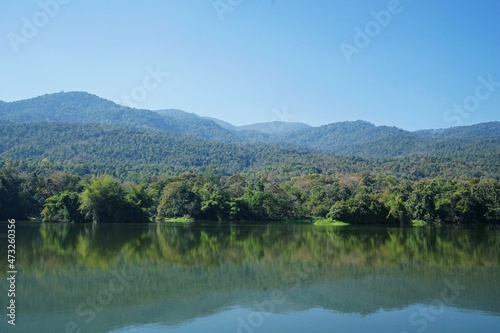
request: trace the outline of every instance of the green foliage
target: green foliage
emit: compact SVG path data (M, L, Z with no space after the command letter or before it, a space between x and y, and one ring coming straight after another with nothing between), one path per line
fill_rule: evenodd
M260 177L282 179L316 173L326 175L370 172L414 180L441 177L452 179L462 176L500 179L500 121L443 130L409 132L394 127L378 126L362 121L336 123L312 128L303 124L283 123L270 123L240 128L215 120L207 119L178 110L149 111L127 108L82 91L47 95L21 101L0 104L0 159L14 159L23 170L46 175L58 170L82 176L86 174L107 174L137 183L150 183L149 178L164 173L189 170L202 172L211 164L224 175L240 173L256 174ZM325 215L327 209L318 205L314 212ZM346 158L329 155L325 153L339 154Z
M20 187L21 181L18 174L17 170L11 167L5 167L0 170L0 220L4 221L8 219L17 218L17 219L21 218L22 211L20 193Z
M30 233L33 241L19 243L24 255L19 259L26 263L23 267L32 272L40 268L40 275L54 272L54 267L71 269L67 276L73 276L75 265L91 267L107 267L128 262L132 266L149 261L155 265L165 264L162 275L171 270L173 264L183 267L201 267L218 266L223 262L236 264L245 263L266 263L278 269L284 267L276 263L308 263L314 266L333 265L337 268L345 265L349 271L357 265L370 270L382 267L394 267L398 272L405 268L411 276L417 262L420 269L432 267L451 268L450 274L456 274L458 267L475 269L487 267L494 268L500 263L499 230L473 232L469 230L444 228L433 229L427 228L319 228L311 225L271 226L255 228L233 225L229 227L214 228L210 226L189 225L169 226L158 224L153 228L147 225L130 228L114 228L104 225L95 225L90 228L84 225L65 225L41 224L40 235ZM247 271L240 277L249 280ZM46 270L48 262L52 270ZM63 253L66 260L60 260ZM279 278L277 284L284 282ZM478 276L467 274L473 278Z
M345 150L349 147L370 142L374 140L404 134L411 135L410 133L398 128L385 126L376 126L368 122L362 120L353 122L343 122L335 123L313 128L305 129L293 132L287 133L279 137L281 141L312 149L319 151L337 154Z
M104 176L100 178L94 178L83 182L83 192L79 194L80 210L86 218L91 220L96 223L138 222L148 222L146 212L152 202L147 196L143 188L131 188L128 193L124 189L118 181L109 176Z
M127 127L146 128L191 135L199 138L222 142L241 142L240 138L232 132L221 127L214 122L196 115L177 110L169 110L155 111L135 109L118 105L112 102L84 92L68 92L64 93L49 94L31 99L7 103L0 103L0 119L13 122L41 122L39 121L90 123L113 124Z
M181 181L175 181L166 185L163 191L160 202L157 209L157 219L162 220L176 218L187 216L193 216L197 215L200 209L200 200L195 193L190 190L187 184Z
M322 175L364 173L384 174L412 180L441 177L451 179L463 176L500 179L500 138L494 137L467 138L462 141L450 140L448 145L439 144L423 147L421 153L404 154L399 158L371 160L356 157L341 157L314 152L284 144L259 143L247 144L218 143L165 131L109 125L82 123L39 122L35 123L6 123L0 127L0 162L5 163L9 158L12 166L41 175L48 175L56 171L83 176L87 174L109 174L121 179L142 183L160 174L187 171L205 171L211 164L223 175L241 174L276 180L318 173ZM390 150L394 143L369 148Z
M392 218L397 221L401 224L403 224L407 221L408 217L408 212L407 207L404 202L402 197L394 193L390 193L385 203L385 207L389 210L387 218Z
M170 218L166 220L166 222L179 223L191 223L195 222L195 219L190 217L178 217L176 218Z
M443 224L500 223L500 182L493 180L470 179L450 180L442 178L412 182L389 176L363 174L359 175L326 176L313 174L279 182L269 179L253 179L242 175L222 176L213 167L202 173L185 172L178 175L165 175L152 178L153 183L136 185L129 183L124 184L110 176L85 178L78 183L79 178L67 174L55 173L44 177L29 173L20 173L11 167L0 168L0 204L6 208L5 219L18 216L27 217L24 212L35 212L34 218L41 213L44 221L59 222L79 222L92 221L101 223L163 221L175 218L188 218L211 221L280 221L291 219L319 217L354 224L387 224L410 225L415 220ZM67 184L69 190L61 189L60 184Z
M495 122L436 131L408 132L394 127L378 126L362 121L339 123L313 128L298 124L260 124L244 129L177 110L150 111L127 108L86 93L73 92L48 95L23 101L0 104L0 219L39 219L41 211L44 221L142 222L186 217L209 220L262 221L318 217L356 223L385 223L410 225L412 220L433 221L444 224L481 223L497 223L500 219L499 195L500 163L500 122ZM340 157L324 153L338 153L346 157ZM271 129L267 125L284 127Z
M116 215L123 202L124 194L118 181L114 180L111 176L106 176L99 179L95 178L84 182L84 190L80 195L80 209L87 218L97 222L108 223L117 221Z
M79 211L79 198L78 193L74 192L65 191L48 198L41 213L42 218L44 222L85 222L85 218L83 214Z
M346 226L350 224L344 222L330 219L319 219L314 222L314 225L321 226Z
M212 191L206 191L206 193L210 193L209 196L207 194L203 195L206 199L201 202L201 218L208 220L228 220L230 216L230 206L229 199L226 192L218 190L214 190Z
M432 223L421 220L413 220L411 221L413 226L416 227L424 227L430 225L432 225Z
M36 219L39 215L49 191L46 183L43 179L34 173L22 173L8 164L8 165L0 169L0 221L4 221L8 219L16 219L20 220L27 219Z

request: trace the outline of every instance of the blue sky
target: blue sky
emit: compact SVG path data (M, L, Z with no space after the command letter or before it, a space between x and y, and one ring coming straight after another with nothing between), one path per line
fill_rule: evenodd
M60 91L86 91L116 102L153 110L173 108L221 119L239 125L276 120L305 122L315 126L339 121L363 119L378 125L391 125L410 130L447 127L500 120L500 5L499 1L445 0L303 1L295 0L148 0L144 1L48 0L4 1L0 15L0 100L12 101Z

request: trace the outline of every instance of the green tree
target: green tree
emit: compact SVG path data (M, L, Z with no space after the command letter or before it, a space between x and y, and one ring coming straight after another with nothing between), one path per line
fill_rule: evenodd
M160 202L157 209L157 218L160 220L171 218L187 216L196 216L200 210L200 198L192 191L189 188L183 181L175 181L166 185L163 190Z
M24 201L20 194L21 188L21 180L18 171L12 167L8 166L0 169L0 220L5 221L8 219L22 219L26 217L26 213L23 209L22 201Z
M416 184L414 188L407 201L407 206L409 211L411 211L412 219L417 220L423 220L427 222L433 222L436 218L436 205L435 198L437 193L439 185L436 183L430 183L427 181L423 181Z
M389 197L385 204L386 207L389 211L387 218L392 218L396 221L402 225L408 222L408 214L405 203L402 198L398 195L393 193Z
M127 201L126 194L119 182L110 176L105 176L100 178L94 178L89 181L84 182L84 191L79 195L80 209L86 218L99 223L137 222L137 213L141 208L130 197ZM135 214L130 214L132 212Z
M138 186L134 186L130 184L125 188L125 203L123 207L122 215L128 216L126 218L135 222L147 222L151 219L154 214L153 205L154 207L154 202L153 198L147 190L146 185L142 184Z
M201 201L201 218L209 220L227 220L230 216L231 206L229 201L229 197L227 193L223 191L219 191L215 190L211 194L208 200Z
M78 193L74 192L65 191L55 195L47 199L41 214L44 222L85 222L85 216L80 212L79 207L79 200Z
M237 174L230 176L227 180L226 184L229 195L234 198L241 197L245 192L247 185L245 178L241 175L240 174Z

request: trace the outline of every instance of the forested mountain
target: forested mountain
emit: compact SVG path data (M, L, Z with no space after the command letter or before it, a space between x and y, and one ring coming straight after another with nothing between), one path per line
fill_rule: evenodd
M260 131L249 129L244 129L243 126L236 126L224 121L215 118L209 117L203 117L206 119L211 120L223 128L232 132L239 136L240 139L246 142L273 142L273 137L267 133Z
M167 110L155 112L148 110L134 109L118 105L112 102L84 92L69 92L45 95L30 99L8 103L0 104L0 119L16 122L38 122L42 121L57 122L74 122L97 123L120 125L132 127L145 127L178 133L187 134L204 139L222 142L238 142L242 141L239 137L217 125L212 121L204 119L196 115L176 110Z
M377 126L365 121L343 122L316 127L300 123L271 122L244 126L235 126L223 121L173 109L154 111L127 108L84 92L69 92L52 94L10 103L0 102L0 158L35 162L45 159L70 165L92 165L88 171L97 172L110 171L119 176L133 169L150 173L170 167L202 169L212 163L223 175L251 170L264 174L266 169L278 174L299 174L308 171L343 173L373 171L413 179L439 176L498 177L500 154L500 122L495 122L438 130L406 131L395 127ZM327 154L334 154L347 157L341 158ZM77 172L85 173L84 168Z
M173 109L153 111L128 108L84 92L69 92L45 95L27 100L8 103L0 102L0 120L16 122L78 122L111 124L132 127L151 128L169 132L179 133L217 142L233 143L248 142L272 142L289 144L323 153L331 153L346 156L358 156L366 158L390 158L416 155L435 156L467 151L495 151L496 136L500 136L500 121L440 130L425 130L410 132L395 127L377 126L365 121L342 122L316 127L301 123L272 122L241 126L235 126L226 122L212 118L202 117L195 114ZM483 139L469 139L483 136ZM450 140L465 138L468 140Z
M473 137L478 136L489 136L500 135L500 122L496 121L497 122L490 122L477 124L469 126L460 126L447 129L427 130L423 130L413 132L420 136L428 137L441 138Z
M451 137L437 138L419 137L406 134L401 135L396 135L359 144L350 145L344 149L335 151L337 154L343 156L359 156L363 158L393 158L411 156L450 156L463 155L474 156L478 155L482 156L493 155L499 156L500 152L500 135L493 136L461 137Z
M174 109L169 109L167 110L160 110L154 111L165 119L172 129L169 131L190 135L195 137L218 142L235 143L244 141L241 137L222 127L213 121L208 119L203 118L193 113L190 113Z
M303 123L294 122L272 121L273 122L259 123L250 125L240 126L239 129L242 130L247 130L260 132L266 134L280 134L294 132L306 129L313 127Z
M10 218L24 219L31 218L55 222L137 222L189 217L202 220L263 221L305 217L321 217L349 223L424 223L436 221L441 224L482 223L496 223L500 220L498 204L498 182L500 178L500 123L490 123L439 131L421 131L413 133L395 127L379 126L363 121L337 123L319 127L276 122L237 127L178 110L149 111L127 108L86 93L58 93L23 101L0 104L0 220Z
M228 130L235 132L244 132L242 131L259 132L265 134L279 134L302 130L313 127L304 123L294 122L290 122L276 121L246 125L240 126L236 126L228 122L214 118L210 117L203 117L206 119L212 120L222 127Z
M394 127L382 126L377 126L365 121L335 123L310 129L287 133L279 136L277 140L305 148L312 149L319 152L337 154L343 156L357 156L365 158L393 158L411 156L454 156L458 154L489 155L500 153L500 122L493 122L461 127L432 131L427 130L411 132Z
M446 156L423 158L419 156L395 159L375 160L367 160L356 157L341 157L333 155L316 153L289 145L262 143L233 144L213 142L185 135L157 130L123 127L112 125L77 123L45 122L19 124L3 122L0 127L0 161L10 159L18 162L21 168L28 171L47 172L58 169L79 174L106 173L125 179L133 172L139 172L145 175L156 174L170 170L203 170L212 163L221 174L227 175L244 172L251 172L257 176L266 178L270 177L287 178L311 173L342 174L369 172L393 175L412 180L439 176L454 178L462 176L471 177L489 177L500 178L500 154L450 154Z
M217 124L223 128L234 132L242 130L239 127L232 124L228 122L218 119L211 117L203 117L206 119L214 121Z
M0 104L0 119L16 122L34 122L45 121L78 122L110 123L130 126L143 127L149 127L169 130L170 128L163 118L155 112L144 110L138 110L124 107L90 94L81 92L72 92L49 94L25 100L17 101L8 103Z
M64 161L74 165L93 164L101 165L110 171L116 168L124 168L128 165L132 169L138 165L149 165L153 171L167 167L179 167L187 169L204 169L211 164L224 174L239 173L248 168L257 169L279 166L326 166L331 165L339 170L343 167L356 170L355 161L334 156L325 156L308 151L276 144L230 144L207 141L190 136L155 130L127 128L115 126L96 124L48 122L14 124L3 123L0 129L0 159L35 160Z
M376 140L397 135L404 136L414 136L411 133L395 127L381 126L377 126L365 121L346 122L346 121L298 131L287 133L280 136L278 141L287 142L302 147L308 148L323 152L334 153L338 153L344 151L350 147L356 145L364 144Z

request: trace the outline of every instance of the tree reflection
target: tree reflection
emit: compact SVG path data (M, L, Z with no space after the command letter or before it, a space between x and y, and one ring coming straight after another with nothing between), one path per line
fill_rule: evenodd
M26 270L32 267L79 265L91 268L110 268L122 262L152 262L191 267L195 266L212 267L224 262L237 265L247 261L277 266L295 263L317 265L338 265L397 266L415 263L444 267L458 266L469 267L499 264L500 258L500 233L496 231L481 231L453 229L427 228L400 229L394 228L330 228L299 225L287 226L256 226L252 227L230 226L175 226L162 224L121 226L101 225L65 225L41 224L39 237L23 250Z

